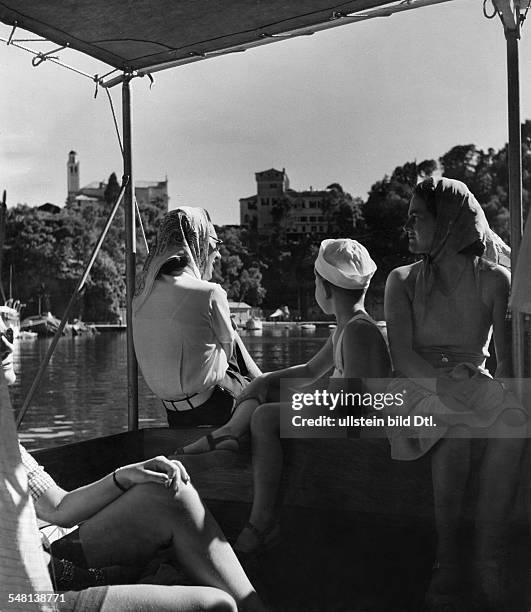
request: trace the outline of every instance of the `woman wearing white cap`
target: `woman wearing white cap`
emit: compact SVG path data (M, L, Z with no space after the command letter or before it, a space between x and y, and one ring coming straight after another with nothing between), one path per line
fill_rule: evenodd
M385 341L377 326L365 310L364 303L365 295L376 266L365 247L353 239L330 239L322 241L315 265L315 298L323 313L336 316L337 328L319 352L307 363L265 374L253 380L239 399L239 403L230 421L206 438L202 438L181 450L186 454L205 452L214 448L237 451L239 438L251 428L253 456L254 498L250 518L234 546L238 551L247 553L272 545L278 535L278 527L275 521L275 504L282 468L282 451L279 434L279 412L282 407L278 402L278 389L281 379L300 379L300 387L309 385L334 368L333 378L363 379L384 378L389 374L390 362ZM276 401L264 404L274 396Z

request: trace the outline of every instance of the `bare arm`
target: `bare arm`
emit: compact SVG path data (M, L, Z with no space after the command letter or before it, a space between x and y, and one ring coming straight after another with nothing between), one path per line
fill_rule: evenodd
M510 274L505 268L499 267L495 272L493 287L493 302L492 315L493 331L497 362L495 377L511 377L511 346L506 331L506 325L505 321L507 312L510 289Z
M387 348L380 332L374 325L363 321L357 321L347 327L344 334L342 347L343 355L344 377L349 378L372 379L389 377L390 371L390 362Z
M413 313L412 304L406 288L405 280L408 272L408 268L399 268L392 271L387 280L385 291L385 317L390 348L394 369L411 378L433 379L433 384L428 384L431 390L436 391L435 382L438 375L436 370L413 350Z
M304 379L306 385L317 380L329 371L333 366L333 356L332 337L330 336L324 345L307 363L294 366L262 375L269 383L273 383L283 378Z
M35 504L36 513L39 518L55 525L70 527L86 520L112 502L124 492L113 482L113 475L109 474L100 480L69 492L65 491L57 485L48 488L37 500ZM125 490L136 484L155 482L172 489L177 492L182 483L186 484L190 481L186 471L180 462L170 460L162 456L146 461L122 467L115 471L117 481Z

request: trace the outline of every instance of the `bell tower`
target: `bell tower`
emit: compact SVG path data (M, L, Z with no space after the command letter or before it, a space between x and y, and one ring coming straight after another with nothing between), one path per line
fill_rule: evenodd
M76 159L76 152L72 150L68 154L67 169L67 204L68 204L74 201L76 195L80 188L79 167L79 163Z

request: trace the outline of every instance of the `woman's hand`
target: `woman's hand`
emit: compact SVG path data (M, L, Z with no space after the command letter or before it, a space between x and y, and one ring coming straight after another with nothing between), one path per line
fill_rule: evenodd
M160 484L177 492L182 484L186 485L190 482L190 478L186 470L181 462L175 460L171 460L161 455L149 460L121 467L116 470L115 476L121 486L128 488L136 484L143 484L151 482Z
M261 404L266 402L270 383L270 373L264 373L252 380L245 388L238 398L238 403L240 403L246 399L249 398L257 399Z

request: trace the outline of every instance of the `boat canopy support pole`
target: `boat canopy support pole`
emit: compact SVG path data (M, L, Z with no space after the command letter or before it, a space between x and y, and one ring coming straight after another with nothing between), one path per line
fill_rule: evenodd
M123 150L124 175L129 177L125 195L125 239L126 261L126 298L127 372L128 406L128 427L130 431L138 429L138 366L134 349L133 338L132 311L132 302L135 286L136 250L135 205L134 182L132 164L132 133L131 126L132 122L130 81L133 77L132 73L125 72L122 85Z
M66 308L61 321L43 360L40 364L38 371L26 396L23 404L17 416L16 421L17 428L19 427L34 395L41 381L48 364L60 339L73 307L81 292L86 282L101 247L114 219L116 213L122 201L125 192L130 182L129 177L125 174L119 194L103 229L86 266L84 272L75 289Z
M511 244L511 268L514 275L522 237L522 159L521 136L520 99L519 66L519 23L514 28L504 27L505 31L507 51L508 117L509 142L508 147L509 185L510 228ZM513 376L517 379L522 379L524 375L524 326L522 313L515 310L512 313L512 350Z

